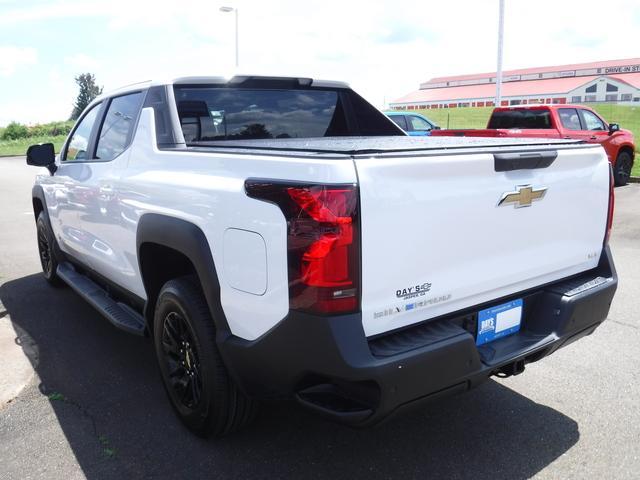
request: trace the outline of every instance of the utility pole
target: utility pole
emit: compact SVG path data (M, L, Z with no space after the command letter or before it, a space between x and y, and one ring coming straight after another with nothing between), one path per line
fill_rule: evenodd
M235 8L233 7L224 6L220 7L220 11L225 13L234 12L235 16L235 63L236 69L239 65L239 12L237 7Z
M496 85L495 106L497 107L501 106L502 69L503 55L504 24L505 0L499 0L499 15L498 38L497 66L496 77Z

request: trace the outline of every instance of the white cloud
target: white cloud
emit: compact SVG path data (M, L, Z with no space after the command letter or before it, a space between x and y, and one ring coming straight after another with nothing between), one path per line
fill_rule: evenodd
M92 71L98 68L100 64L97 60L90 56L83 53L78 53L73 55L64 57L64 64L79 72Z
M0 46L0 75L5 77L13 75L17 70L23 66L32 65L36 64L37 60L37 52L35 48L27 47L5 46Z

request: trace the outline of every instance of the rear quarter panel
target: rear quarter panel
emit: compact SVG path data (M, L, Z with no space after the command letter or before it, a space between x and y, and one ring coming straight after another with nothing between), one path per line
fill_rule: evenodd
M250 198L245 194L244 183L249 178L334 183L356 183L354 163L349 159L321 159L247 155L205 152L159 150L156 146L153 110L143 109L134 141L128 167L120 182L119 189L128 227L125 240L127 253L132 259L136 259L136 228L141 217L148 213L156 213L179 218L193 223L202 230L210 246L220 285L220 301L232 334L252 341L265 333L287 315L289 308L288 288L286 222L277 205ZM242 258L252 259L252 268L243 273L233 266ZM141 275L134 261L137 279ZM251 248L250 253L242 248Z

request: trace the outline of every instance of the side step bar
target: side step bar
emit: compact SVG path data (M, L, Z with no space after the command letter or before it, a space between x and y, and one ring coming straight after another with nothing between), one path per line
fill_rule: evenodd
M58 276L66 283L77 293L93 306L115 326L130 333L143 336L146 328L146 323L143 317L127 305L116 301L109 296L106 291L86 276L78 273L70 263L66 262L58 265L57 272Z

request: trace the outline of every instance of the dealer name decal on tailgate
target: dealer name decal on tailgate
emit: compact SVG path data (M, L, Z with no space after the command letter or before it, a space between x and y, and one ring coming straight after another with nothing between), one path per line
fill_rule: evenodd
M452 296L451 294L447 294L417 301L416 302L388 308L382 311L374 312L373 318L376 319L409 311L424 308L432 305L450 300Z
M405 288L396 290L396 297L406 300L420 296L424 296L431 288L431 283L425 283Z

